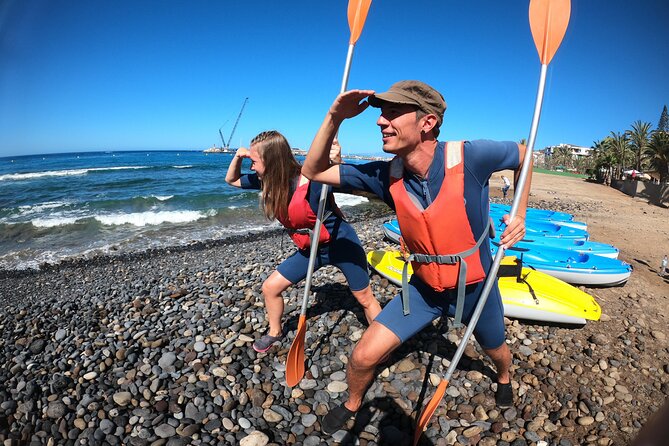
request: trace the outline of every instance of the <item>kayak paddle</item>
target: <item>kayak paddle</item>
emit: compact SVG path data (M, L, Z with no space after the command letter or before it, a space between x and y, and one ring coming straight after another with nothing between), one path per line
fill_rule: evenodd
M510 221L516 216L532 159L532 154L542 106L547 68L549 63L560 45L566 32L570 15L570 0L530 0L529 11L530 28L538 51L541 63L541 72L534 113L530 133L520 174L510 213ZM416 446L425 428L443 397L450 379L456 368L476 325L496 278L499 267L504 254L505 248L500 246L489 271L481 295L461 341L447 370L435 393L426 406L418 421L414 436L413 445Z
M303 378L305 371L304 344L306 332L306 312L315 262L325 205L329 191L329 186L323 185L320 197L316 220L311 238L311 247L301 311L295 337L288 354L286 364L286 382L288 386L293 387ZM350 32L349 46L340 93L344 92L347 86L354 46L361 34L372 0L349 0L347 13Z

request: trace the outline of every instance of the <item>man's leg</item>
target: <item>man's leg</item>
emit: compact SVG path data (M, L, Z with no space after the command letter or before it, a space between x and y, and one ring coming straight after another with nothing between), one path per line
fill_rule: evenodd
M368 323L371 327L372 322L376 317L380 313L381 309L379 302L375 298L371 290L371 286L368 285L366 288L358 291L352 291L353 296L354 296L363 309Z
M501 384L506 384L510 382L510 368L512 360L511 354L508 346L505 341L502 345L494 349L484 349L484 351L491 359L495 365L497 373L497 381Z
M443 303L447 302L443 294L433 292L422 285L423 295L413 282L409 282L409 288L411 307L411 312L407 315L403 315L402 298L398 296L390 301L383 309L365 332L353 351L347 367L347 379L349 395L345 403L330 410L323 418L321 424L321 429L323 433L330 435L342 428L350 417L354 416L361 406L366 391L374 378L375 367L404 341L412 337L432 321L443 314L444 310ZM423 297L429 292L428 301Z
M497 388L495 394L495 400L498 407L502 409L513 407L513 389L510 380L510 368L512 360L510 350L505 341L502 345L494 349L484 349L484 351L491 359L494 363L497 371Z
M383 325L377 322L373 322L365 332L353 351L347 369L347 380L349 388L349 396L345 404L348 409L352 411L357 411L361 405L365 393L374 376L375 368L385 356L389 354L401 344L400 339L391 331Z
M507 408L513 406L513 390L511 385L510 370L512 359L510 350L506 342L502 300L497 287L493 287L482 311L474 332L476 339L493 362L497 372L497 389L495 393L495 399L499 408ZM465 307L466 323L468 323L477 303L477 299L472 299L471 302L466 302ZM477 283L477 288L483 286Z
M324 434L331 435L342 428L346 423L360 408L365 393L373 379L376 365L380 363L383 358L399 346L401 341L393 332L379 322L374 321L366 331L354 349L347 367L347 379L349 394L348 400L342 405L331 409L323 418L321 424L321 429Z

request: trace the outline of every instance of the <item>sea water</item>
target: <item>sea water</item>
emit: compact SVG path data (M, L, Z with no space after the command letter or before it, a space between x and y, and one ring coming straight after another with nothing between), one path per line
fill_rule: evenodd
M201 151L136 151L132 152L97 152L36 155L0 158L0 269L38 268L42 263L53 264L72 257L88 257L105 253L138 252L153 248L177 246L280 227L277 222L270 222L265 219L258 207L258 191L241 190L228 185L223 181L233 154L223 153L205 153ZM366 198L337 193L337 202L341 207L356 206L366 202ZM245 160L242 172L248 173L249 162Z

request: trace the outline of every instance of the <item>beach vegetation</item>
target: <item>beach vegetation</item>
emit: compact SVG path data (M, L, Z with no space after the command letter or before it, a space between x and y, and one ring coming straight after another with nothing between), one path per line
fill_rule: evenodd
M626 168L626 162L631 159L631 149L628 137L626 132L615 132L611 131L609 142L611 150L616 154L617 169L615 170L616 178L622 178L623 172Z
M632 125L632 129L626 131L627 136L628 136L631 148L634 152L635 158L635 163L634 168L638 171L642 171L641 160L642 162L642 155L647 148L650 141L650 137L652 132L650 123L637 120Z
M598 180L606 184L610 184L610 182L613 177L613 169L617 162L617 156L613 149L613 147L610 136L594 142L592 147L594 151L595 166L594 170Z
M652 130L650 123L639 120L632 123L631 128L622 132L611 131L609 136L593 142L592 148L594 153L593 159L594 165L592 171L596 174L597 180L609 184L614 179L623 179L626 173L633 169L639 172L657 173L656 177L662 183L669 181L669 116L665 105L657 129Z
M669 180L669 132L661 131L654 131L644 154L648 161L649 167L658 173L660 177L660 183L663 183Z

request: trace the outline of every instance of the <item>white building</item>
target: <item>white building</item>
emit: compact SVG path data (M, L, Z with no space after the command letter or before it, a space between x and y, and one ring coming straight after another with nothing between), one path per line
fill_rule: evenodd
M559 148L565 148L571 150L572 158L577 158L586 156L590 156L592 151L595 150L591 147L583 147L570 144L562 143L558 145L550 147L546 147L545 154L549 156L553 154L553 152Z

